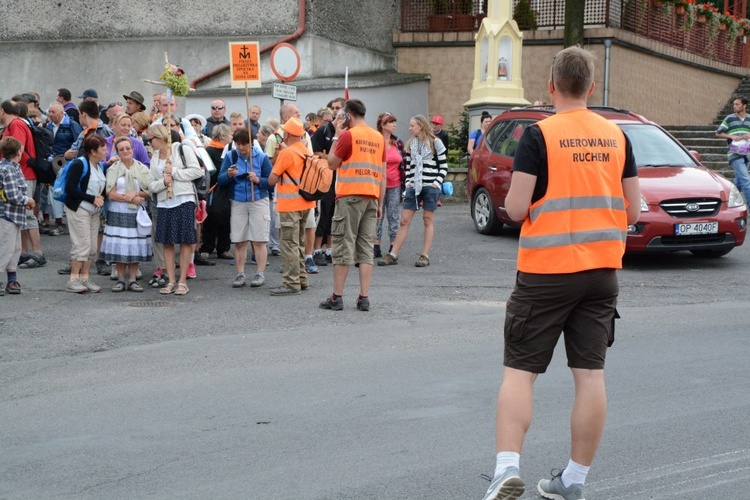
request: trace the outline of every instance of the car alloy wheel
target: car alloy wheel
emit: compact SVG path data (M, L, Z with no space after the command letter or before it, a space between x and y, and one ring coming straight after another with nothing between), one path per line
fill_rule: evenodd
M478 233L487 235L499 233L503 225L497 218L494 212L492 201L488 192L485 188L481 188L475 193L472 205L472 216Z

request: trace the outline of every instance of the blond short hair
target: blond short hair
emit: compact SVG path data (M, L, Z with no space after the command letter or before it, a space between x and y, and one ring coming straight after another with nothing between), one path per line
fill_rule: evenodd
M153 124L148 128L147 132L150 136L167 141L169 141L171 137L170 130L165 125L159 124Z
M122 119L126 118L131 119L131 125L132 123L132 117L123 111L122 113L117 114L112 121L112 125L117 125Z
M143 111L135 112L131 117L131 121L132 119L133 126L139 130L144 130L148 128L151 123L149 116Z
M591 87L594 75L594 55L578 46L573 46L562 50L556 54L551 67L551 79L556 90L568 97L577 98L585 97Z

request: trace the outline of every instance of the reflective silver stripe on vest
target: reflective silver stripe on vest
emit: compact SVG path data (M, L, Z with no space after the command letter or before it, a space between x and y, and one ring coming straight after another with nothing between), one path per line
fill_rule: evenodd
M277 198L290 199L294 199L301 198L299 194L295 193L281 193L277 192L276 195Z
M620 197L600 196L581 196L577 197L552 199L546 201L542 204L530 210L529 218L531 222L535 222L539 215L543 213L583 209L594 209L605 208L617 210L625 210L625 199Z
M616 228L611 229L593 230L542 236L522 237L519 240L519 247L526 249L535 249L548 248L581 244L608 241L620 241L624 243L627 237L627 231L622 231Z
M376 180L371 177L346 177L339 176L337 179L337 183L370 183L375 185L379 187L381 183L377 180Z
M282 176L284 177L280 177L280 180L281 184L296 184L294 183L299 184L300 180L299 178L293 178L293 179L286 176Z

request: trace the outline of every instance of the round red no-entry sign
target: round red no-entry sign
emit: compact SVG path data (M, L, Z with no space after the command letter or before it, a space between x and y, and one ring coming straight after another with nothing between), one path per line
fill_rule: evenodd
M301 66L301 61L300 56L295 47L287 43L279 43L273 50L270 57L270 67L275 76L282 81L287 82L294 80L299 73Z

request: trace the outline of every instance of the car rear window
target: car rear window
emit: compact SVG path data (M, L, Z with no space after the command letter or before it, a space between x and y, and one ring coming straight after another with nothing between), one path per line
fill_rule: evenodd
M682 148L669 136L662 129L650 124L623 124L619 126L627 136L631 144L637 167L680 166L697 166L695 159Z
M497 125L493 130L494 134L488 136L487 140L490 148L494 153L513 158L515 154L518 143L525 129L534 122L530 120L514 120L502 124L502 128Z

